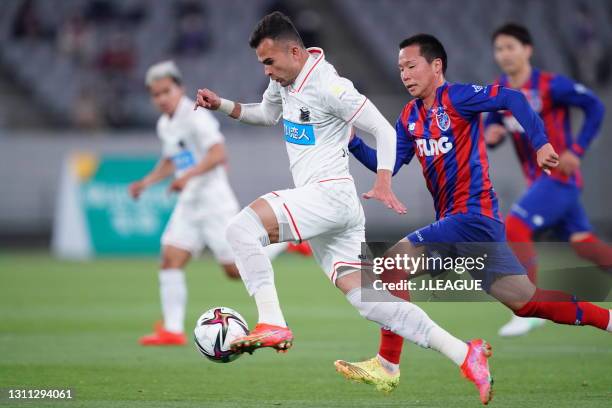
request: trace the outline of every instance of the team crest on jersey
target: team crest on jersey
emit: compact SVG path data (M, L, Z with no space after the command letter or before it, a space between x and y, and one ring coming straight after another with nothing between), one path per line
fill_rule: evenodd
M435 113L436 117L436 121L439 128L443 132L449 129L451 124L450 118L446 112L442 109L440 109Z
M300 110L300 121L303 122L309 122L310 120L310 112L308 108L306 107L301 107Z

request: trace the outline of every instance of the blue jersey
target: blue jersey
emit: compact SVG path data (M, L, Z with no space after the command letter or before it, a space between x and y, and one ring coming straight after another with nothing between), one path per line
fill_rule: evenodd
M404 164L408 164L415 154L420 162L427 186L433 198L437 220L452 214L472 213L479 214L498 220L502 220L498 208L498 201L489 176L489 165L480 117L480 112L510 109L526 130L534 149L538 149L548 142L542 121L530 107L522 93L496 85L483 86L445 83L437 89L434 104L427 110L421 99L414 99L405 106L396 124L397 150L395 172ZM350 143L349 148L356 158L373 171L377 169L376 152L356 136Z

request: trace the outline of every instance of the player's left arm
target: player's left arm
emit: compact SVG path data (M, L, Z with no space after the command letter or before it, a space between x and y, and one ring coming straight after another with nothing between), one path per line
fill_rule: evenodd
M185 187L190 179L203 174L226 162L227 158L224 143L217 143L210 147L206 155L194 166L188 169L183 175L172 182L169 188L172 191L182 191Z
M373 198L383 202L389 208L403 215L406 211L405 206L399 201L392 190L391 185L392 172L394 168L396 159L396 136L393 128L377 109L372 102L358 92L349 80L340 77L336 77L328 82L324 95L327 105L334 116L338 117L360 129L371 134L376 138L377 146L377 174L374 187L362 196L367 199Z
M554 104L574 106L580 108L584 114L584 121L580 131L576 139L570 149L577 157L582 157L591 143L596 137L603 121L605 110L604 104L592 91L581 84L575 82L564 76L558 75L551 80L550 89Z
M545 172L550 173L550 169L559 165L559 156L549 142L544 130L543 122L537 113L532 110L525 96L521 92L498 85L479 86L475 85L453 85L449 90L449 95L453 104L460 114L466 117L470 117L481 112L489 112L503 110L509 110L525 130L526 135L537 154L537 163Z

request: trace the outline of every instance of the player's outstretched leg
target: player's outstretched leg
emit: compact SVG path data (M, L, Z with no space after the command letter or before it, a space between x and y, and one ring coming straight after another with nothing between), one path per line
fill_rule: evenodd
M478 339L466 343L456 338L433 322L423 310L414 304L398 298L388 295L388 301L363 301L362 299L374 299L381 294L371 289L364 289L360 288L361 280L359 274L353 273L337 279L337 285L345 294L348 300L359 312L366 319L373 321L412 342L424 348L430 348L440 352L460 367L464 376L474 383L479 392L481 402L486 405L491 400L493 380L490 374L488 359L491 355L491 348L484 340ZM345 366L351 363L336 361L336 368ZM344 375L345 373L339 370Z
M230 345L233 351L251 353L259 348L270 347L282 352L287 351L293 344L293 334L287 326L279 304L278 296L276 291L272 266L269 258L263 248L271 243L269 238L273 237L275 242L278 238L278 225L272 208L262 199L258 199L251 206L244 209L231 220L226 232L227 239L234 252L240 273L249 294L254 296L259 315L258 323L248 335L234 340Z
M588 302L577 301L576 297L564 292L540 289L535 287L525 275L511 275L497 278L491 287L491 295L499 300L511 309L517 315L521 317L537 317L549 320L560 324L586 326L592 326L612 333L612 311Z

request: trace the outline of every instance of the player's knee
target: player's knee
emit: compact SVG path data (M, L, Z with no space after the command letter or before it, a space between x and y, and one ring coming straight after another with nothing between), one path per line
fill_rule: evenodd
M531 227L524 221L518 217L512 214L509 214L506 219L506 232L507 240L511 242L532 242L533 233Z
M160 267L162 270L169 269L179 269L183 268L189 259L191 255L188 251L180 250L176 248L164 246L162 252L160 262Z
M245 243L250 242L259 242L262 246L266 246L270 244L268 233L264 227L256 213L251 208L246 207L231 219L226 229L226 240L235 252Z

